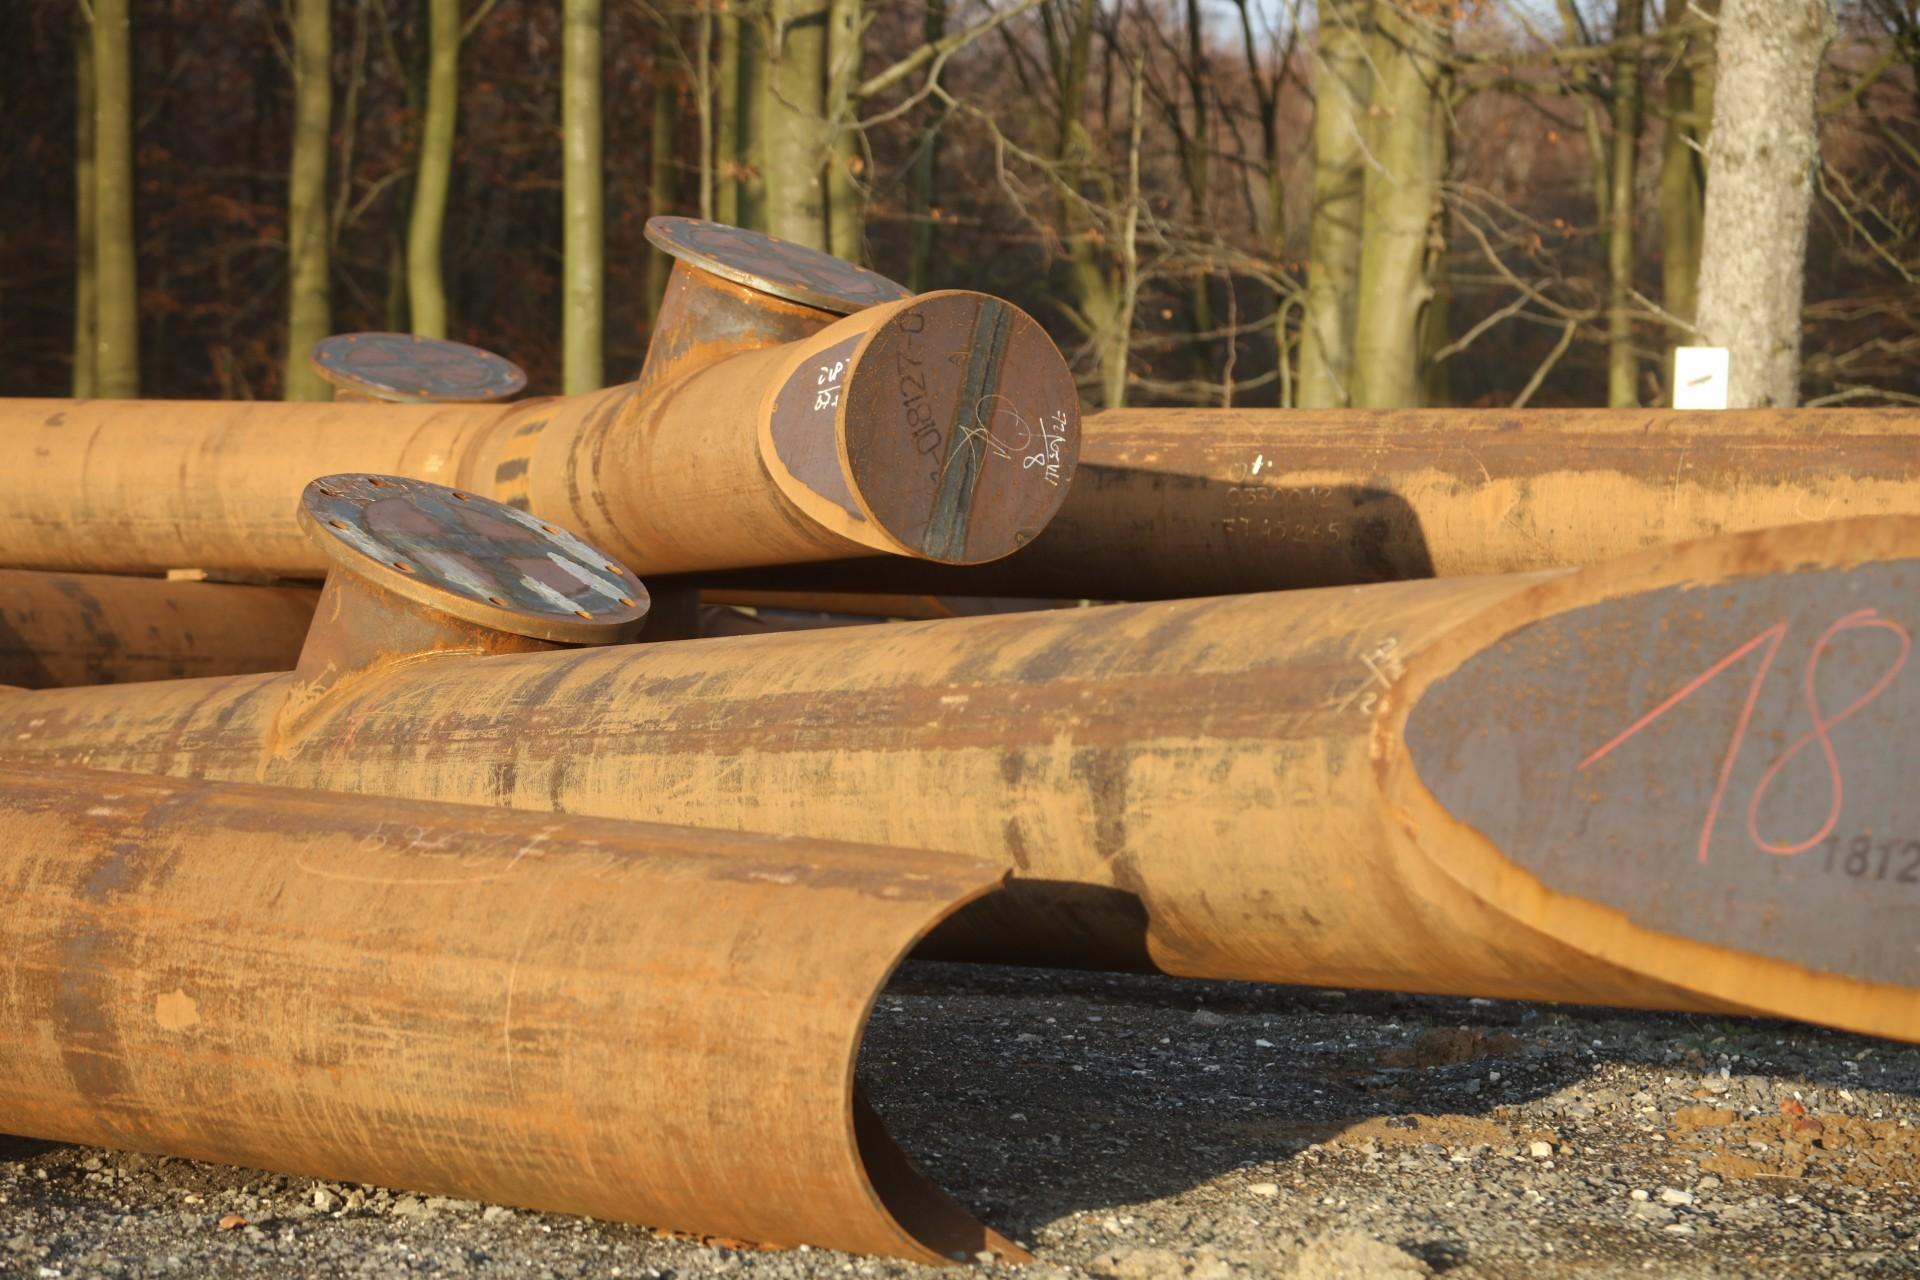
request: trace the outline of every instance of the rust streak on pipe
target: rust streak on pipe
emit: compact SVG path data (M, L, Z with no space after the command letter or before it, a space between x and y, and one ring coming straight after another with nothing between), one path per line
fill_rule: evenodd
M1146 599L1525 571L1599 561L1691 538L1814 520L1920 512L1920 416L1907 409L1756 410L1712 413L1609 409L1330 411L1140 409L1107 411L1087 417L1075 486L1046 532L1031 545L990 566L955 568L868 561L701 577L706 586L1117 599Z
M289 670L297 659L314 611L316 592L310 588L171 581L117 576L0 570L0 684L31 688L116 683Z
M317 792L69 770L0 769L0 925L10 977L0 988L0 1105L10 1132L456 1195L775 1244L807 1244L935 1262L983 1249L1024 1257L918 1176L854 1092L854 1063L870 1004L898 959L931 924L1000 883L999 868L951 855Z
M13 695L0 703L0 753L22 761L100 765L890 843L1004 858L1019 868L1011 889L940 931L949 955L1140 966L1191 975L1669 1007L1754 1009L1886 1035L1920 1039L1902 840L1920 837L1920 793L1909 776L1920 679L1895 642L1920 630L1920 518L1882 517L1721 536L1578 572L1427 581L418 664L309 708L295 733L279 734L287 676ZM1582 760L1678 690L1691 690L1682 707L1600 761ZM1859 838L1892 867L1884 886L1847 870ZM1790 858L1765 849L1812 835L1824 842ZM1809 719L1808 681L1824 719Z

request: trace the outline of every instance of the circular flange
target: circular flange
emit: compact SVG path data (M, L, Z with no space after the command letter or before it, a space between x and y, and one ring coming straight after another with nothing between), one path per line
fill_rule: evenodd
M334 565L413 602L480 626L565 644L594 645L628 640L639 628L649 607L648 593L636 577L611 558L565 530L506 504L427 482L392 476L341 473L316 479L304 489L298 517L303 529L321 545Z
M649 219L644 230L650 243L676 259L736 283L788 300L836 314L848 314L876 305L912 297L910 290L882 275L817 250L730 225L683 217L662 216Z
M1078 395L1070 369L1045 331L1020 308L985 294L953 291L922 295L877 326L860 349L846 382L842 432L847 470L862 501L882 528L926 558L949 563L978 563L1009 554L1039 534L1060 507L1077 465L1080 440Z
M345 391L385 401L404 403L472 403L504 400L520 392L526 385L526 373L506 358L467 344L407 334L378 332L336 335L322 340L312 347L311 364L324 380Z

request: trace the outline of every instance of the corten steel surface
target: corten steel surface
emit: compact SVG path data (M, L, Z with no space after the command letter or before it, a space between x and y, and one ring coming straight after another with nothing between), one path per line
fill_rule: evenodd
M645 225L648 240L676 260L652 330L638 385L643 394L727 356L806 338L842 316L868 307L911 297L906 287L832 255L741 228L684 217L654 217Z
M1907 648L1920 620L1920 518L1882 517L1722 536L1582 570L1043 612L770 636L412 663L288 711L287 676L14 694L0 700L0 755L14 760L263 781L891 843L1011 860L1015 884L936 937L948 955L1158 967L1176 974L1675 1007L1748 1009L1920 1040L1920 957L1912 946L1920 795L1912 772L1920 680Z
M399 403L491 402L509 399L525 388L525 372L502 356L467 344L409 334L375 332L335 335L313 345L310 362L323 379L352 397Z
M1024 312L984 295L950 291L871 308L837 321L801 342L731 355L643 396L634 386L494 407L0 399L0 562L25 567L149 570L183 566L304 574L325 568L292 519L297 495L312 476L355 471L413 476L508 502L577 532L639 573L708 569L888 552L964 563L994 558L1035 537L1056 510L1074 470L1079 410L1071 376L1053 343Z
M292 668L304 641L317 596L312 588L239 585L97 575L0 570L0 684L34 688L280 671Z
M1087 416L1074 488L1041 539L995 565L959 570L868 561L701 578L703 585L1125 599L1163 598L1538 569L1589 563L1693 537L1823 519L1920 512L1920 415L1909 409L1703 412L1592 409L1344 411L1140 409Z
M1001 881L1001 868L953 855L459 806L85 771L0 769L0 933L9 965L0 993L0 1111L10 1132L456 1195L779 1245L809 1244L931 1261L984 1249L1023 1257L917 1174L854 1091L855 1060L870 1004L898 959L929 926Z

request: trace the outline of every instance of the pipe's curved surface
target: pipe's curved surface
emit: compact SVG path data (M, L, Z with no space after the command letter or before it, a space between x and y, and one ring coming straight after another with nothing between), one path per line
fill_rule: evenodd
M900 958L935 922L1001 883L1001 868L956 855L371 797L89 771L0 768L0 935L10 962L0 989L0 1111L10 1132L463 1196L772 1244L810 1244L933 1262L982 1250L1025 1257L921 1177L854 1093L855 1057L873 999Z

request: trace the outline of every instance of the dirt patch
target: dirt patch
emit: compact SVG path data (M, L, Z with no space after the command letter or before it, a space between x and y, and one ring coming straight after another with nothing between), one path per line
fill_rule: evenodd
M1384 1066L1406 1068L1428 1068L1466 1063L1490 1057L1515 1057L1524 1047L1519 1039L1505 1032L1490 1033L1476 1029L1437 1027L1429 1029L1412 1045L1387 1051L1379 1055L1378 1062Z
M1668 1136L1674 1155L1695 1157L1703 1171L1731 1179L1804 1178L1870 1190L1887 1190L1920 1184L1920 1130L1894 1119L1874 1119L1831 1113L1809 1113L1800 1102L1786 1101L1777 1113L1745 1117L1727 1108L1700 1106L1683 1108L1676 1112Z

